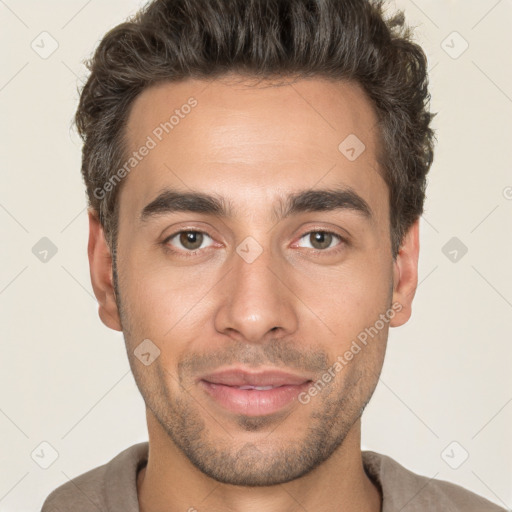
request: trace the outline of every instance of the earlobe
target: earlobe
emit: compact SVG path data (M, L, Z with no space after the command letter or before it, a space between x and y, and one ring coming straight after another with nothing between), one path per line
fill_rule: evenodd
M105 238L103 228L95 211L89 210L88 214L89 220L89 230L88 253L91 281L94 293L98 301L100 318L105 325L110 328L118 331L122 331L119 314L116 302L112 278L112 260L111 253Z
M417 219L407 232L405 236L394 264L393 302L396 313L390 323L391 327L397 327L406 323L410 318L412 311L412 302L416 291L418 278L419 237L419 219Z

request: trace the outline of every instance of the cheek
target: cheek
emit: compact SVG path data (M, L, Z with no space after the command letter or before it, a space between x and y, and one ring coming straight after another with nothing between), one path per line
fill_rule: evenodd
M164 341L171 338L184 329L190 331L196 326L201 327L210 298L209 291L220 278L219 269L189 266L183 267L170 265L164 258L146 258L141 254L131 253L119 268L121 295L123 308L133 329L138 335Z
M384 261L380 261L370 255L368 258L353 258L344 265L338 267L318 268L316 273L306 267L299 269L294 280L296 293L312 312L307 315L311 318L313 312L313 320L308 322L312 327L321 328L322 332L331 338L332 342L341 347L359 334L362 330L373 325L382 313L389 309L391 297L392 269Z

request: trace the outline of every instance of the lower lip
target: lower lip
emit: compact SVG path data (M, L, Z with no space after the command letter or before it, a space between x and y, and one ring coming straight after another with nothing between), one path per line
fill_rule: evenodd
M299 394L309 386L311 382L306 382L300 385L286 385L267 390L245 390L221 384L216 384L205 381L199 381L209 395L224 408L232 412L249 416L259 416L268 415L277 412L295 400Z

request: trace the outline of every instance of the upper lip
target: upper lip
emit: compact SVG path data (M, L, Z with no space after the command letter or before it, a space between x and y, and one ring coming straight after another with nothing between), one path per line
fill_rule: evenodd
M203 376L200 380L206 381L211 383L232 386L272 386L276 387L286 385L300 385L311 380L310 378L279 370L268 370L257 372L251 372L240 369L227 369L219 371Z

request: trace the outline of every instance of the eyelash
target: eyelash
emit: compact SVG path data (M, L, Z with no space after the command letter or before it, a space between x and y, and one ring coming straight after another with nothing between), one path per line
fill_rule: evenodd
M186 258L195 256L200 251L204 249L198 249L191 251L185 250L185 251L173 249L168 242L178 235L184 233L199 233L208 236L213 240L213 238L206 232L198 230L191 230L183 229L185 230L180 230L168 236L162 243L162 244L167 252ZM299 240L313 233L320 233L332 235L340 240L340 243L333 248L323 249L308 249L316 254L321 253L336 254L343 249L343 246L349 245L348 240L337 233L333 231L321 229L313 229L301 235Z

